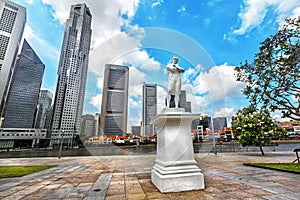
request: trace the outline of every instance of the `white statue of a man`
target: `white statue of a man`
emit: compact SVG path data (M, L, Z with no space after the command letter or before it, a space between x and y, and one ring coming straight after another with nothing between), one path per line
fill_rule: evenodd
M179 96L181 92L181 80L180 73L183 73L185 70L178 65L178 57L174 56L173 56L172 60L172 64L168 64L167 66L168 76L168 87L167 104L167 108L171 107L170 106L171 95L174 95L175 107L178 108L179 106Z

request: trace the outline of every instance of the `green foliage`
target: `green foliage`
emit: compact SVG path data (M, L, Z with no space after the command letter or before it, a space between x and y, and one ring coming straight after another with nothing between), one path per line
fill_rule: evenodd
M238 111L236 115L232 117L232 129L235 135L239 142L243 147L253 145L261 147L262 155L263 153L262 146L269 143L271 138L279 138L286 134L287 134L286 130L278 127L278 126L273 120L270 116L269 110L265 109L257 110L253 105L242 109Z
M282 117L288 117L296 120L300 120L300 17L293 19L287 19L285 23L275 35L268 38L262 43L258 53L255 55L253 63L248 63L248 61L235 68L235 73L237 80L245 83L248 85L244 88L243 92L247 97L252 105L268 108L272 111L278 110L282 112Z
M6 178L19 177L30 174L50 168L55 167L55 165L44 165L42 166L0 166L0 178Z
M300 164L298 163L247 163L243 165L258 167L259 167L267 169L271 169L276 170L288 172L299 174L300 174Z

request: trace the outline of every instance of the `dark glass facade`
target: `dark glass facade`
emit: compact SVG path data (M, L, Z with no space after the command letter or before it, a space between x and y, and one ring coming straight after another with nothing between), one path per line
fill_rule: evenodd
M105 67L102 100L101 115L100 119L102 120L100 124L101 128L101 134L110 135L123 135L127 133L127 126L128 104L128 90L129 72L129 68L125 66L115 65L111 64L107 64Z
M4 119L3 124L3 128L34 128L34 122L35 122L39 93L43 77L45 66L25 39L23 45L20 56L18 58L14 73L13 75L11 88L9 92L8 99L5 108Z

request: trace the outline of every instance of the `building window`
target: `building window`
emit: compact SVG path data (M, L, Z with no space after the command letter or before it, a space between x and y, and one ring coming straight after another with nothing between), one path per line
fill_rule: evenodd
M3 12L1 16L0 23L0 30L10 33L12 33L13 28L17 14L18 13L9 10L5 8L4 7Z
M0 35L0 59L3 60L4 60L6 52L8 47L9 41L10 38L6 36ZM1 66L2 68L2 63Z
M18 11L18 8L10 4L6 3L5 2L5 6L12 9L13 10Z

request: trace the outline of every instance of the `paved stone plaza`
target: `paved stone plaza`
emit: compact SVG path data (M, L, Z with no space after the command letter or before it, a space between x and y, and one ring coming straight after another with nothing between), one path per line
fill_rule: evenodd
M212 154L195 154L196 159L203 172L205 180L205 189L201 190L173 193L160 193L151 182L150 177L150 170L154 164L156 155L152 154L142 155L107 156L99 157L62 157L61 159L53 158L26 158L0 159L0 165L35 165L54 164L59 166L53 168L22 177L18 178L0 179L0 199L6 200L11 199L22 199L26 200L45 199L82 199L87 200L92 199L99 200L103 199L112 200L132 199L136 200L145 199L243 199L300 199L300 175L245 166L241 163L250 162L292 162L295 158L294 152L267 152L265 156L261 156L259 152L243 153L225 153L216 155Z

